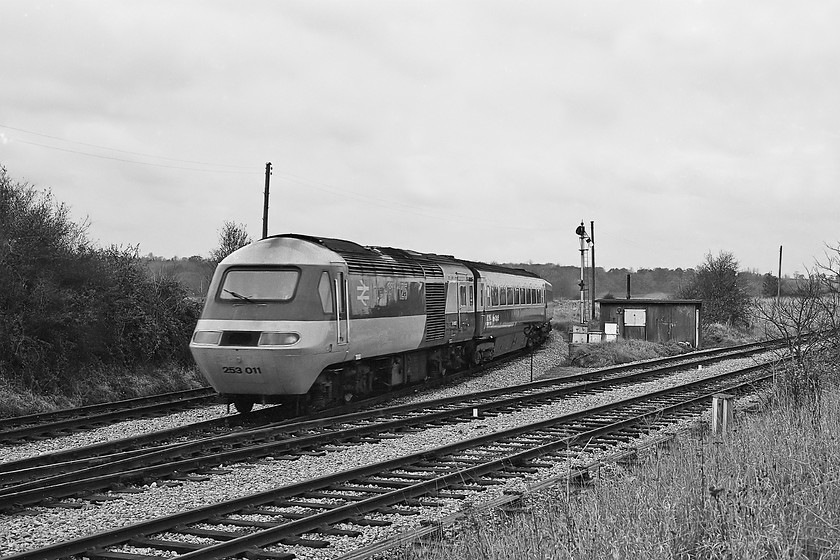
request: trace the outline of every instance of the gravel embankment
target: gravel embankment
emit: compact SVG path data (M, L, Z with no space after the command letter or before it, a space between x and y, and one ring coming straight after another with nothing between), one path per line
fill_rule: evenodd
M97 504L83 502L81 509L35 508L33 512L0 517L0 557L169 514L263 491L283 485L338 472L376 461L381 461L577 411L583 408L629 397L650 390L715 374L754 361L747 359L676 374L671 377L636 386L621 388L608 393L563 400L537 409L477 419L471 423L437 427L376 443L358 445L331 452L322 457L303 456L294 461L270 459L247 465L226 465L233 471L225 475L214 475L206 482L188 482L176 487L154 484L139 494L121 494L120 499ZM471 494L466 500L435 499L443 507L425 508L416 516L381 515L375 517L393 522L389 527L345 527L365 532L362 539L314 535L312 537L331 541L332 546L324 550L301 547L277 547L297 554L302 559L334 558L345 552L418 525L420 519L435 520L460 509L498 496L506 490L527 488L526 480L514 480L507 485L491 486L484 492ZM172 427L164 422L184 423L224 414L225 407L212 407L201 411L190 411L162 419L134 421L64 438L2 449L3 460L53 451L62 447L85 445L111 438L125 437L133 433ZM440 392L419 394L414 399L429 399L525 382L530 379L530 356L510 363L485 376L472 379L459 387L446 388ZM534 375L558 363L566 346L557 337L534 354ZM556 475L568 466L559 465L538 474L540 479Z

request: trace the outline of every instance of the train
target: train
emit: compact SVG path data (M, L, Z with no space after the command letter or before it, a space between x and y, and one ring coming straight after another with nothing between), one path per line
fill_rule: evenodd
M292 415L326 409L461 370L542 343L551 331L553 293L551 283L526 270L389 247L364 246L350 241L298 234L268 236L234 251L217 265L189 346L199 370L223 400L241 413L250 412L255 404L285 404Z

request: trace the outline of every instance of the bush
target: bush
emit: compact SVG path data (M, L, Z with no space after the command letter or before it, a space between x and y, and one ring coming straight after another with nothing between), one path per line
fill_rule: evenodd
M704 347L726 347L749 342L750 338L741 330L730 325L719 323L702 324L702 339Z
M5 168L0 167L0 310L0 376L18 390L44 394L69 395L78 385L78 378L100 368L112 365L130 369L172 363L191 366L188 342L200 310L187 296L183 287L173 279L154 279L139 260L136 248L94 249L85 237L86 224L71 223L66 205L56 203L49 192L39 192L29 185L15 182L8 177Z

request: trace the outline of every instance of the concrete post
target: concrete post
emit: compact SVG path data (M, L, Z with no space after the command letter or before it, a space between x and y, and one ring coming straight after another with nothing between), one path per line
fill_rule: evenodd
M712 433L716 435L725 435L731 428L733 421L733 402L732 404L733 395L727 394L719 394L713 396L712 403Z

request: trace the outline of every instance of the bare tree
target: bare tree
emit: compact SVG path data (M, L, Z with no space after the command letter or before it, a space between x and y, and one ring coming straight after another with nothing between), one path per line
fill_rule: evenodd
M840 356L840 337L837 332L840 325L840 247L828 249L826 260L796 279L792 287L786 287L787 296L779 298L757 300L754 307L757 317L764 322L767 338L781 338L785 343L785 357L789 357L783 376L777 377L777 392L785 398L808 403L814 407L814 418L819 414L819 397L826 375L836 373L838 360Z
M210 260L217 264L234 251L252 242L252 240L248 234L243 224L238 224L231 221L225 221L224 225L219 233L219 246L210 253Z

